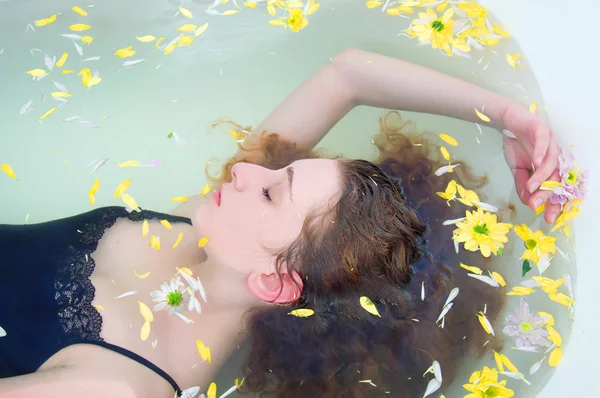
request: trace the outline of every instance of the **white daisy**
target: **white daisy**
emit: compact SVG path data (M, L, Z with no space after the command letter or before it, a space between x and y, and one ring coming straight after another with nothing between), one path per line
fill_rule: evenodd
M185 286L178 277L177 279L171 279L170 283L164 282L160 285L160 290L156 290L150 293L151 296L154 302L158 303L153 307L153 311L157 312L168 308L170 315L181 312L185 307L185 303L188 293L186 290Z

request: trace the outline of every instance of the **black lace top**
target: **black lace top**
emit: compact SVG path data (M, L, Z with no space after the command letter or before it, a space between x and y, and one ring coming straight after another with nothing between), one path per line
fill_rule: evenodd
M95 264L91 254L95 251L104 232L120 218L136 221L158 218L174 222L192 223L189 219L144 210L130 213L124 207L105 207L75 216L39 224L25 225L0 225L0 326L7 334L0 338L0 378L17 376L34 372L50 357L65 347L80 343L99 345L127 356L150 368L166 379L180 395L180 389L170 376L148 361L134 353L106 342L100 336L102 328L102 318L97 309L91 305L96 291L90 280Z

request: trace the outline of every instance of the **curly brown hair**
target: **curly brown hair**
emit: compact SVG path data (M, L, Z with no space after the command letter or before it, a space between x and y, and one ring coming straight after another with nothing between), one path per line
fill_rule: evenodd
M452 177L469 189L483 186L487 179L473 177L464 163L455 173L435 177L434 170L443 165L435 146L429 145L427 134L416 134L413 124L402 120L399 112L389 112L380 119L380 130L373 141L381 153L375 162L338 158L342 189L339 202L324 214L311 214L306 218L300 237L278 253L276 259L279 270L295 270L303 277L304 287L300 298L288 306L274 306L252 310L247 314L246 331L250 351L246 361L244 391L257 393L265 397L415 397L423 395L428 379L422 375L435 359L439 362L443 371L445 386L451 383L464 357L480 355L488 348L500 349L500 342L484 332L476 316L486 305L488 319L493 322L501 310L504 302L502 289L491 289L484 284L471 278L458 266L460 262L482 262L482 256L463 252L457 256L451 238L451 227L442 227L442 221L463 216L465 208L460 205L450 206L434 192L443 191ZM223 167L221 176L227 178L233 165L240 161L251 161L272 169L279 169L298 159L322 157L324 152L298 152L292 142L281 139L278 135L263 132L253 146L244 148L246 154L230 159ZM460 292L442 327L436 322L450 291L459 286ZM380 318L369 313L360 306L360 296L368 296L377 307ZM301 308L313 309L315 314L307 318L291 316L289 311ZM265 155L253 160L252 150ZM423 301L420 290L424 287L426 293Z

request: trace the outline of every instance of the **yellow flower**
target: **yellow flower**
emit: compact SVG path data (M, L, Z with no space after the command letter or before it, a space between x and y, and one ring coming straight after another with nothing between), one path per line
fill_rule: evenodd
M462 3L458 5L458 8L466 13L468 18L472 18L474 19L472 27L483 28L486 26L486 23L488 12L486 8L480 5L473 2L466 3Z
M472 374L469 380L469 384L464 384L463 387L472 394L465 395L464 398L509 398L514 396L514 392L506 387L506 380L499 382L498 379L498 371L495 369L491 369L485 366L481 371L477 371Z
M467 206L471 207L475 206L473 202L481 202L480 198L478 196L475 192L471 190L467 190L463 187L461 185L457 185L457 189L459 194L461 198L456 199Z
M288 19L288 24L291 31L297 31L301 30L308 25L308 19L305 18L301 9L297 8L293 8L295 9L290 10L290 15Z
M445 190L445 192L436 192L437 195L447 200L448 201L454 200L456 197L457 189L457 185L458 185L455 180L451 180L448 184Z
M581 199L575 199L570 205L568 204L564 207L563 211L560 215L555 222L555 226L550 230L553 232L562 227L567 223L575 218L580 211L579 207L581 203Z
M414 37L418 37L419 42L431 42L434 49L443 49L448 56L452 56L451 44L453 40L453 30L455 22L452 18L454 11L452 8L446 10L442 16L438 18L436 12L430 8L426 8L426 12L419 12L419 18L412 21L413 26L407 32Z
M475 251L480 250L484 257L488 257L492 254L497 255L498 249L503 248L508 239L506 236L512 226L510 223L497 223L497 216L488 212L484 212L480 207L477 211L466 211L466 219L456 223L457 229L455 229L453 239L460 243L464 242L464 249L471 251Z
M514 229L516 233L525 243L526 250L521 259L533 261L537 266L541 257L550 253L555 254L556 250L555 243L556 237L546 236L543 232L539 230L534 233L528 228L526 224L522 224L522 226L515 226Z

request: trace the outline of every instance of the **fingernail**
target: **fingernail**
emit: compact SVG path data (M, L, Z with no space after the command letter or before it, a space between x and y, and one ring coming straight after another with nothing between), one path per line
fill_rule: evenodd
M532 193L536 191L540 186L541 184L539 182L535 182L531 185L530 189L530 193Z
M538 209L543 203L543 200L541 199L537 199L534 203L534 210Z

